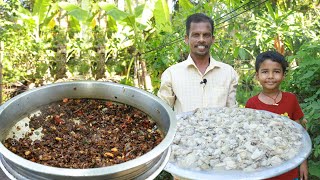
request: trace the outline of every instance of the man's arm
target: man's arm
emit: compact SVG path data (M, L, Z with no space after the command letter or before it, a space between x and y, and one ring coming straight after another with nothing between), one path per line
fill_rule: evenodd
M174 107L175 99L175 95L172 86L172 79L171 72L167 69L168 70L164 71L161 77L161 84L158 92L157 95L159 97L166 102L169 106L173 108Z
M238 105L237 101L236 100L236 93L238 82L238 76L235 70L233 69L232 68L231 75L232 80L229 86L229 90L228 95L227 104L226 102L227 107L237 107Z

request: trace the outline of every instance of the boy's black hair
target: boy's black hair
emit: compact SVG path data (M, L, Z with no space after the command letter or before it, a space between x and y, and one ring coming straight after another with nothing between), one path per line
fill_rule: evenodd
M268 59L272 60L272 61L280 63L282 67L284 74L286 71L287 66L288 68L288 62L286 61L284 56L279 53L275 51L266 51L261 53L256 57L255 68L256 72L258 72L260 67L261 63Z
M211 27L211 32L213 36L214 28L214 24L213 20L209 17L202 13L196 13L194 14L193 14L189 16L188 17L186 21L186 34L189 35L191 23L194 22L192 23L208 22L210 23Z

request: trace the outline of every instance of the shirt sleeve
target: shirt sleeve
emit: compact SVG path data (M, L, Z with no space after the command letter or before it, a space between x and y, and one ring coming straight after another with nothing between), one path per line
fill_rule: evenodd
M236 100L236 91L238 83L238 76L235 70L233 68L231 72L232 74L232 80L230 84L229 89L227 101L226 106L229 107L237 107L238 105L237 101Z
M253 98L250 98L246 103L245 108L247 108L256 109L256 108Z
M172 108L174 107L175 99L175 95L172 86L172 77L170 72L168 69L164 71L161 77L161 84L158 92L157 95L159 97L163 100Z

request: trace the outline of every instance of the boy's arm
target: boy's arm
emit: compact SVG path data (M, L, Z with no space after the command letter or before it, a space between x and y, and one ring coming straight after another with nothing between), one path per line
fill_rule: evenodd
M302 118L299 120L299 122L306 130L306 125L308 121L306 119Z
M303 180L308 180L308 167L307 160L305 160L300 166L300 179Z
M308 167L307 158L300 166L299 171L300 169L300 179L303 180L308 180ZM302 119L296 120L295 121L300 124L306 129L306 125L307 121L304 117L300 118Z

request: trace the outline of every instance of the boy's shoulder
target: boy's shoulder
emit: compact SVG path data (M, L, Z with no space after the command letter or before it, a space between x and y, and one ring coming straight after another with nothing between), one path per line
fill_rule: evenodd
M296 98L296 95L294 93L290 92L282 92L283 96L292 97L292 98Z
M296 103L300 104L299 103L299 101L296 95L297 94L295 94L291 92L282 92L282 97L283 101L284 101L290 104L291 103L295 104Z
M258 97L259 94L257 94L253 96L248 99L246 103L246 106L250 106L252 104L260 103L258 102L260 101Z
M259 93L249 98L250 99L257 99L259 95Z

